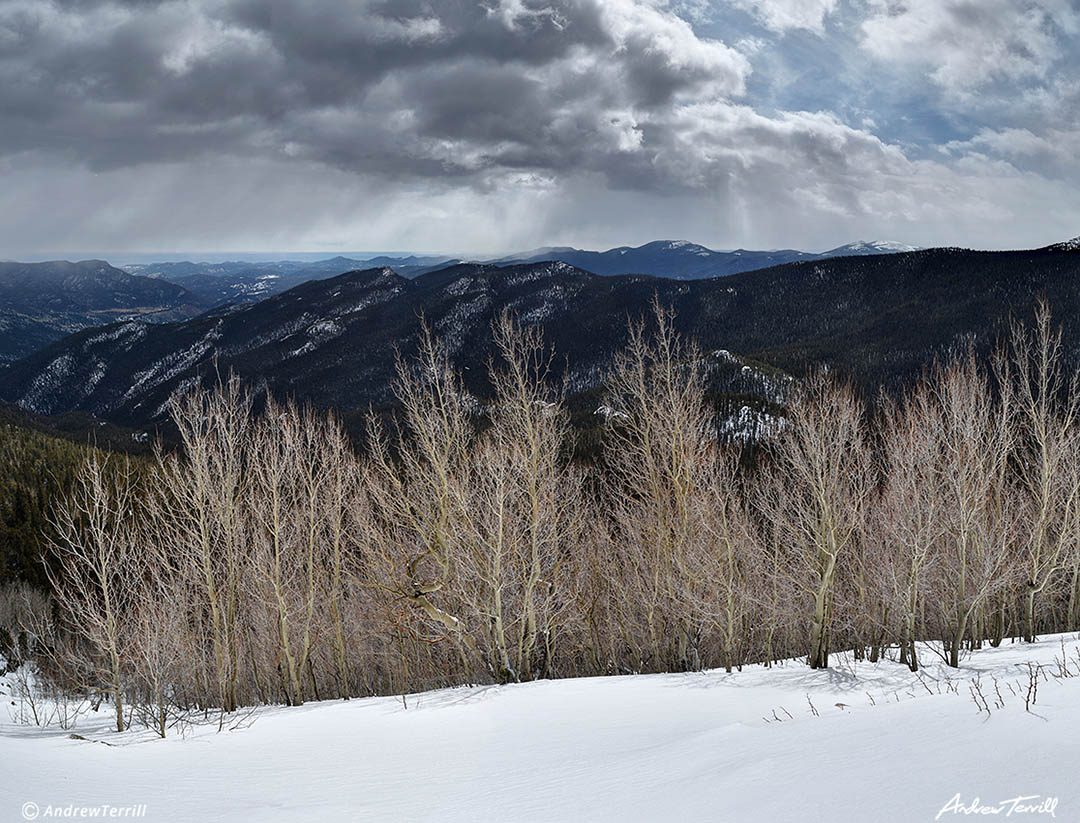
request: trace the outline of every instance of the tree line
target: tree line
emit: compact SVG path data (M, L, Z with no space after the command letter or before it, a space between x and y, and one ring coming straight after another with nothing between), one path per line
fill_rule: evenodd
M539 332L504 314L493 327L499 356L490 363L491 400L482 404L465 390L436 339L426 333L416 360L398 363L398 417L369 419L366 441L355 450L335 416L270 399L259 412L238 379L172 399L171 410L183 448L158 452L149 470L116 456L91 451L51 522L50 601L21 609L40 678L58 688L111 701L118 730L139 721L163 734L184 718L254 705L409 692L458 684L593 675L726 669L802 656L812 668L826 668L839 650L873 662L890 652L914 671L934 649L953 667L974 647L1080 628L1080 392L1046 305L988 362L968 353L932 367L910 387L869 399L822 369L793 388L783 422L770 428L753 461L744 460L742 441L721 438L708 400L701 354L673 330L672 315L658 304L648 322L635 323L608 379L601 458L589 466L572 460L564 393L550 378L552 357Z

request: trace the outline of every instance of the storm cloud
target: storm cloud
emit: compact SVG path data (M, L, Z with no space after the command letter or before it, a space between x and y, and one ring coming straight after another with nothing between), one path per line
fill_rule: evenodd
M1077 56L1078 11L1068 2L832 0L734 0L723 3L646 0L172 0L0 0L0 209L0 258L47 250L407 248L452 251L504 251L522 244L642 242L672 231L712 245L798 245L821 247L869 234L923 243L983 244L1050 242L1080 223L1080 201L1067 184L1075 180L1079 86L1068 66ZM911 102L888 100L890 88Z

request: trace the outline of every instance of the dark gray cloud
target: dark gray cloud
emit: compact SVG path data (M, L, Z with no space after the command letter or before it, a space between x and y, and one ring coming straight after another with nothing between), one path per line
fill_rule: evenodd
M540 166L563 169L590 153L620 150L619 134L611 125L632 111L650 113L670 107L681 95L738 93L749 67L741 55L720 43L699 40L683 20L634 0L504 0L500 3L343 0L306 3L280 1L51 4L33 0L0 3L0 102L7 120L0 142L2 151L52 150L100 169L214 153L282 152L369 174L430 176Z
M1073 73L1080 16L1072 0L726 0L43 0L0 0L0 208L0 257L24 248L186 248L379 247L499 251L520 244L632 242L674 231L717 245L830 245L869 233L917 242L1000 243L1006 225L1019 245L1080 220L1076 196L1062 182L1076 179L1080 85ZM899 84L916 89L901 112L872 93Z

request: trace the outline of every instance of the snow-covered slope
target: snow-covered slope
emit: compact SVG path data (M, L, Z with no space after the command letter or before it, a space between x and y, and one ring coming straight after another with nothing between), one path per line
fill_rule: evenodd
M1048 248L1059 251L1073 252L1080 251L1080 235L1069 240L1052 245Z
M917 251L918 247L894 241L880 240L867 241L862 240L844 245L823 253L822 257L884 254L899 253Z
M16 820L24 803L35 803L43 820L46 806L146 805L146 821L233 821L484 820L877 821L881 823L932 821L952 802L993 807L1021 796L1029 806L1056 797L1055 818L1034 812L1010 815L1021 820L1080 820L1080 785L1074 777L1080 758L1080 647L1071 635L976 652L957 673L929 660L919 678L895 663L844 665L817 672L796 661L768 670L550 681L516 686L458 688L401 698L381 698L265 711L231 731L196 730L185 739L150 740L144 734L108 735L105 716L76 729L90 740L70 740L67 733L6 724L0 730L0 818ZM1029 659L1044 666L1035 704L1025 711ZM1054 657L1067 658L1072 676L1063 678ZM987 703L976 709L975 682ZM938 820L967 816L948 810Z

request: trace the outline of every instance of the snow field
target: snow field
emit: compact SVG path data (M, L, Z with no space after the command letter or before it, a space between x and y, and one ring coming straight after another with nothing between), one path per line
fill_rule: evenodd
M82 718L76 730L85 740L71 739L67 730L19 725L0 712L0 820L20 820L23 803L36 802L42 821L50 807L146 806L145 821L617 821L877 821L881 823L965 819L971 815L946 808L957 794L964 809L974 802L991 809L1017 797L1034 798L1001 810L993 819L1080 820L1080 645L1073 634L975 652L952 671L925 650L919 678L895 662L857 663L834 656L833 669L814 672L798 661L731 672L612 677L458 688L407 696L309 704L296 709L265 708L220 733L210 724L162 741L143 731L110 734L108 710ZM1030 662L1043 666L1035 705L1025 711ZM1053 809L1023 811L1023 806L1058 798ZM0 688L10 702L11 676ZM977 709L976 683L986 702ZM1055 658L1071 668L1068 678Z

